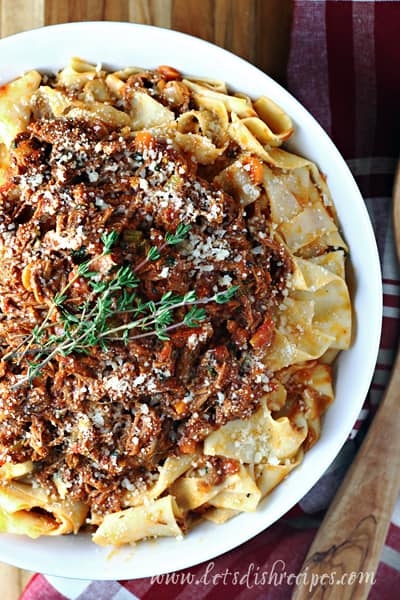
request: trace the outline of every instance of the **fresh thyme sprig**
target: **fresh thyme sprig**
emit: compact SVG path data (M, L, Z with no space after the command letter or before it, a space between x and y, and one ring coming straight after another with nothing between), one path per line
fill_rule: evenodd
M162 251L166 246L179 244L184 240L190 229L190 225L179 225L174 235L167 232L163 243L159 248L152 246L145 257L136 267L124 266L111 270L105 275L90 269L98 258L110 254L118 238L118 234L113 231L102 236L103 249L102 254L87 260L79 265L75 274L58 294L53 298L53 303L41 324L34 327L32 333L19 348L23 348L22 352L11 352L2 359L7 360L18 357L18 363L25 359L28 365L27 374L14 385L13 389L19 388L39 376L45 366L58 355L67 356L73 353L89 354L93 346L99 346L105 351L109 343L119 341L127 344L131 341L153 336L161 340L168 340L170 331L182 326L195 328L207 318L207 312L200 306L215 302L222 305L232 299L240 286L235 286L206 298L198 298L193 290L182 296L170 291L164 294L158 302L150 301L144 302L135 290L141 284L137 272L149 262L159 259ZM69 308L68 289L81 277L86 279L91 290L83 304L73 309ZM182 320L175 322L174 311L182 307L189 307ZM36 357L34 361L27 358L32 355ZM52 319L57 310L57 320Z
M184 225L179 223L174 234L167 232L165 236L165 240L162 245L158 248L157 246L152 246L149 250L145 259L142 260L139 264L135 266L134 270L136 273L142 269L147 263L157 261L161 256L162 251L168 246L176 245L182 242L186 237L191 228L191 224Z
M29 339L27 340L24 352L22 354L22 358L28 354L34 342L39 342L45 333L45 331L51 321L54 314L59 306L63 304L67 298L66 294L73 284L83 275L89 273L89 267L99 256L96 256L91 259L84 262L79 265L77 272L64 287L63 290L55 295L53 302L40 326L35 326ZM100 256L104 256L110 254L112 247L116 242L119 234L115 231L111 231L110 233L102 233L101 240L103 244L103 251ZM6 361L14 356L14 352L11 352L2 357L2 360ZM18 350L21 346L20 343Z
M186 237L191 228L191 227L188 223L187 225L179 224L176 230L174 235L169 232L168 231L165 237L166 243L169 245L175 245L181 243Z

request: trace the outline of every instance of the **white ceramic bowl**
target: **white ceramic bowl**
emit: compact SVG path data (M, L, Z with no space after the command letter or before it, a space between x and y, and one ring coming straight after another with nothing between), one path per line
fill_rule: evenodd
M109 551L95 546L88 535L33 539L9 535L0 535L0 560L31 570L60 576L87 579L131 579L178 570L208 560L239 545L271 525L300 500L329 466L344 443L356 419L368 389L376 360L380 335L382 302L380 266L373 231L360 193L345 162L331 141L313 117L286 91L266 75L240 58L216 46L180 33L146 26L123 23L99 22L60 25L22 33L0 41L0 85L33 68L47 71L56 70L65 65L72 55L113 67L136 65L151 68L167 63L186 73L223 79L233 89L237 89L255 98L263 94L272 98L292 117L296 131L289 146L295 151L315 161L327 176L345 238L349 245L352 275L352 296L355 315L354 338L351 349L339 355L335 385L337 398L325 417L321 439L306 455L304 461L261 505L254 514L243 514L220 526L209 523L202 524L183 540L165 539L140 544L134 549L124 549L109 557Z

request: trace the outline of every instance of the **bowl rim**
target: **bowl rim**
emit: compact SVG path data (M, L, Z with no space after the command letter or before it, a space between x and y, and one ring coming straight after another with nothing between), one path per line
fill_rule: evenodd
M271 518L265 518L269 507L257 508L258 519L245 520L243 514L219 528L212 524L212 529L223 534L211 536L215 546L211 549L203 538L209 536L210 524L201 524L202 532L193 538L194 543L200 541L200 551L193 557L193 546L188 535L181 543L169 538L181 547L179 564L173 561L164 567L153 563L136 569L126 552L121 562L127 561L125 566L104 571L84 561L71 567L69 562L55 559L49 566L43 564L43 557L67 550L70 554L74 552L73 542L83 535L69 536L62 549L56 543L61 538L40 538L34 541L24 537L19 538L14 547L7 542L16 537L3 533L0 539L0 559L21 568L38 571L57 576L81 579L111 580L118 579L132 579L153 576L194 566L217 557L226 552L234 549L271 526L298 502L314 485L333 461L348 437L351 426L337 433L333 447L325 451L323 459L313 473L307 472L306 485L290 493L290 501L283 502L278 509L273 509ZM266 89L273 89L271 96L274 100L278 90L305 120L318 134L318 139L322 140L336 162L340 163L342 174L351 189L351 196L356 202L358 214L362 222L371 260L369 272L375 282L375 287L370 290L373 296L370 300L375 310L374 317L369 322L370 349L363 365L364 370L357 394L358 400L347 419L347 425L354 424L366 396L373 374L379 349L382 315L382 283L379 256L373 229L359 189L345 161L328 135L304 106L279 84L252 64L230 52L209 42L181 32L149 25L114 21L90 21L55 24L18 33L0 40L0 51L29 39L33 42L52 32L72 36L81 31L120 30L122 36L123 31L135 30L173 40L175 45L177 40L215 54L216 58L230 62L234 61L241 68L258 77L262 76ZM291 474L289 481L315 455L322 454L323 431L318 444L307 453L305 461ZM237 525L233 543L230 535L224 536L225 527L234 521ZM99 553L99 549L91 542L93 548L83 554L88 558ZM166 545L164 539L151 547L161 549ZM29 548L27 555L20 549ZM45 550L36 553L34 548ZM0 59L0 84L2 67ZM246 522L248 528L239 525ZM142 554L136 548L134 554ZM237 87L226 81L231 88ZM156 550L153 558L158 559ZM108 53L105 47L104 56ZM355 303L352 297L353 310Z

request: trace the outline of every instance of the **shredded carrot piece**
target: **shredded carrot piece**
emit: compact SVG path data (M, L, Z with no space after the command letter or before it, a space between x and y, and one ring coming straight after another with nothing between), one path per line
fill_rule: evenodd
M182 401L179 401L174 404L174 408L177 414L180 415L186 412L187 407L186 403Z
M263 165L261 161L257 158L251 155L245 162L246 165L250 165L249 174L253 184L258 185L262 182L263 174Z
M31 280L32 265L28 263L24 268L22 272L22 276L21 277L24 288L28 291L32 291Z
M271 317L267 317L263 323L258 329L253 336L250 341L251 345L255 348L260 348L267 345L271 344L273 338L275 325Z
M173 80L179 79L181 78L181 74L179 71L172 67L167 65L161 65L157 69L161 76L168 81Z
M2 193L6 193L9 191L13 184L12 184L11 180L9 181L5 181L7 182L2 185L0 185L0 194ZM10 174L6 170L5 179L8 179L8 175Z
M150 133L146 131L140 131L136 134L135 141L135 145L138 149L142 150L150 148L155 145L155 140L154 136Z
M184 440L184 442L180 443L179 446L180 451L184 454L193 454L196 450L196 441L192 439L187 439L189 440Z

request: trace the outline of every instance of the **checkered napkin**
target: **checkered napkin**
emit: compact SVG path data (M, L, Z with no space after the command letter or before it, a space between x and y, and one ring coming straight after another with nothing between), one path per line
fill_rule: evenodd
M35 575L24 592L21 600L123 600L142 599L217 600L226 596L233 600L284 600L290 598L292 584L284 574L297 573L326 510L350 463L387 384L397 342L400 322L400 281L391 228L391 196L394 171L400 148L400 1L295 0L288 77L288 88L318 120L332 138L347 161L363 194L375 230L382 265L384 297L384 321L378 361L370 391L351 435L331 467L299 504L274 525L245 544L209 563L179 572L177 576L157 582L146 579L121 582L77 582ZM392 600L400 583L400 502L395 510L377 574L377 580L370 593L369 600ZM262 572L268 572L267 580L262 582Z

